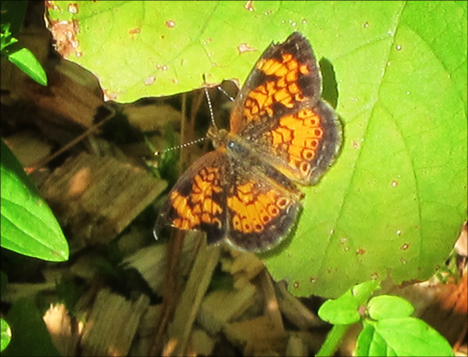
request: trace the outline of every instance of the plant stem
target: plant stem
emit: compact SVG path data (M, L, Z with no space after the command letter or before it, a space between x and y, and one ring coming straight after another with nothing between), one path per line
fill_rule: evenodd
M316 357L333 356L335 352L338 348L343 338L347 331L351 327L351 323L347 325L334 325L332 329L329 333L324 343L321 348L316 355Z

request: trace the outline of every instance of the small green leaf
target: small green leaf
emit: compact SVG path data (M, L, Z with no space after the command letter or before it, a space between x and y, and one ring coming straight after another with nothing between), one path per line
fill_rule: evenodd
M322 305L319 311L319 315L321 319L336 325L347 324L352 324L360 320L359 306L365 303L376 289L380 289L379 282L375 281L368 281L357 285L352 288L336 300L328 300Z
M448 342L435 330L423 321L416 318L407 317L405 318L386 319L375 322L367 320L364 324L364 328L357 340L356 351L356 356L453 356L452 348Z
M356 285L352 288L352 294L356 300L358 304L359 305L364 304L369 298L375 290L379 290L380 286L379 282L374 280L370 280Z
M34 55L28 48L22 48L8 55L8 59L25 73L38 83L44 86L48 85L47 84L47 77L45 72L41 65Z
M2 52L9 46L19 41L16 38L12 37L10 32L9 29L9 24L1 24L1 35L0 40L1 46L0 44L0 49Z
M376 334L375 329L372 324L364 322L364 327L358 337L356 344L355 355L358 356L397 356L394 350L386 344L385 340L377 333Z
M368 312L371 318L376 320L380 320L392 318L401 318L408 317L414 312L414 308L411 303L402 298L395 296L391 296L385 295L383 296L379 296L371 299L368 305Z
M321 319L330 323L337 325L342 325L351 324L356 322L360 320L360 315L358 311L358 303L355 298L352 294L351 291L347 291L344 295L335 300L329 300L324 303L319 310L318 314Z
M1 139L1 246L25 255L51 261L63 261L68 259L68 244L56 219L52 212L40 195L7 145Z
M11 330L9 324L3 319L0 320L1 326L1 334L0 351L3 351L9 344L11 340Z

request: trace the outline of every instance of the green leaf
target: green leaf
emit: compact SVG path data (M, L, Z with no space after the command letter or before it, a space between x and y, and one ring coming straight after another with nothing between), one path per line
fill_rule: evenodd
M29 49L25 48L22 48L18 50L9 54L8 59L25 73L38 83L44 86L48 85L47 84L47 76L45 72L40 63Z
M10 24L3 24L2 22L1 26L0 49L2 53L2 55L4 54L4 50L9 46L19 41L17 39L12 37L9 28Z
M371 280L355 285L351 290L352 294L356 300L359 306L360 305L361 305L367 302L367 301L373 293L374 291L379 290L381 289L380 285L378 281Z
M356 352L356 356L453 356L452 348L448 342L438 332L421 320L410 317L405 318L386 319L373 323L368 321L365 325L363 330L358 338Z
M382 295L371 299L368 304L368 311L369 315L372 319L379 320L391 318L401 318L408 317L414 312L414 308L411 303L404 299L400 297L394 296Z
M294 237L273 254L264 257L266 266L276 280L287 280L293 294L305 296L312 294L336 298L358 282L390 278L397 284L415 279L426 280L443 263L457 237L467 211L467 52L467 6L465 2L278 2L253 2L249 10L243 2L147 2L137 1L97 2L53 1L48 9L49 22L55 24L54 33L68 33L72 37L60 42L62 55L95 73L107 95L120 102L130 102L146 96L170 95L201 87L204 74L208 83L219 83L224 79L235 79L242 84L261 54L271 42L284 41L294 30L303 33L310 41L320 62L327 65L323 80L325 88L337 88L336 94L326 94L326 99L337 104L336 110L343 122L344 136L342 151L335 164L316 186L305 189L304 208Z
M0 351L3 351L9 344L11 340L11 329L8 323L2 318L0 319L1 327L1 334Z
M321 319L335 325L345 325L354 323L360 320L360 315L358 310L359 306L355 298L349 290L342 296L335 300L329 300L324 303L320 308L318 314Z
M11 308L7 315L7 318L11 327L12 337L10 345L3 351L2 356L61 356L53 344L50 335L38 310L32 302L33 298L20 298Z
M364 327L358 337L356 344L355 355L358 356L395 356L397 355L393 349L387 345L385 341L379 334L375 332L373 325L364 323Z
M1 147L1 247L29 256L51 261L63 261L68 259L68 244L56 219L52 212L40 195L9 148L2 140Z
M413 280L426 280L443 264L459 234L462 223L467 219L467 82L466 3L456 2L313 2L307 10L302 12L314 28L307 33L315 49L332 63L338 86L338 105L336 109L344 124L344 139L342 151L335 163L316 186L305 189L304 209L295 234L281 253L267 257L265 264L275 280L288 280L291 293L300 296L318 295L335 298L356 283L371 279L380 281L389 278L397 284ZM354 19L348 22L336 21L343 18Z
M376 289L380 289L379 283L375 281L369 281L357 285L353 287L336 300L327 300L320 308L318 314L321 319L336 325L351 324L360 320L359 307L365 303Z
M328 356L333 355L339 346L351 324L360 320L362 314L360 310L362 305L368 300L374 291L380 289L379 283L375 281L369 281L357 285L350 289L342 296L336 300L329 300L322 305L318 312L321 319L334 324L325 341L316 356Z

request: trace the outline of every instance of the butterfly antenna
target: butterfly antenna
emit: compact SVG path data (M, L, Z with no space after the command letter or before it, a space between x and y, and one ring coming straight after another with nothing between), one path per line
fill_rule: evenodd
M211 120L213 126L217 131L217 126L214 119L214 113L212 105L208 91L208 90L205 86L204 91L205 89L205 93L207 100L207 102L210 114Z
M206 140L207 139L206 137L202 137L202 138L197 139L190 142L179 145L165 149L161 151L154 151L153 156L158 156L166 153L172 151L179 150L186 147L199 143Z
M235 99L235 98L229 95L221 86L217 86L217 89L223 93L230 101L234 101Z

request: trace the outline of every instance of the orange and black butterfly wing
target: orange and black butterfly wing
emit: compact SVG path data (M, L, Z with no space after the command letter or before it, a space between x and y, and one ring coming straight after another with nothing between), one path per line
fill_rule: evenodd
M321 77L317 62L308 40L298 33L294 33L283 43L270 46L256 64L235 101L231 117L231 130L248 142L252 150L292 180L306 185L315 183L334 160L341 144L341 125L333 109L321 99Z
M289 236L294 227L301 208L297 191L292 192L278 184L263 172L261 166L252 166L247 162L232 160L230 168L228 192L226 201L228 230L226 238L228 242L239 248L250 251L263 252L273 248Z
M162 210L155 227L155 231L163 224L168 224L174 227L184 230L200 230L207 233L207 239L210 244L220 240L226 236L226 210L225 206L226 198L225 177L228 163L226 159L226 156L217 151L213 151L206 154L200 158L183 174L170 192L166 203Z

